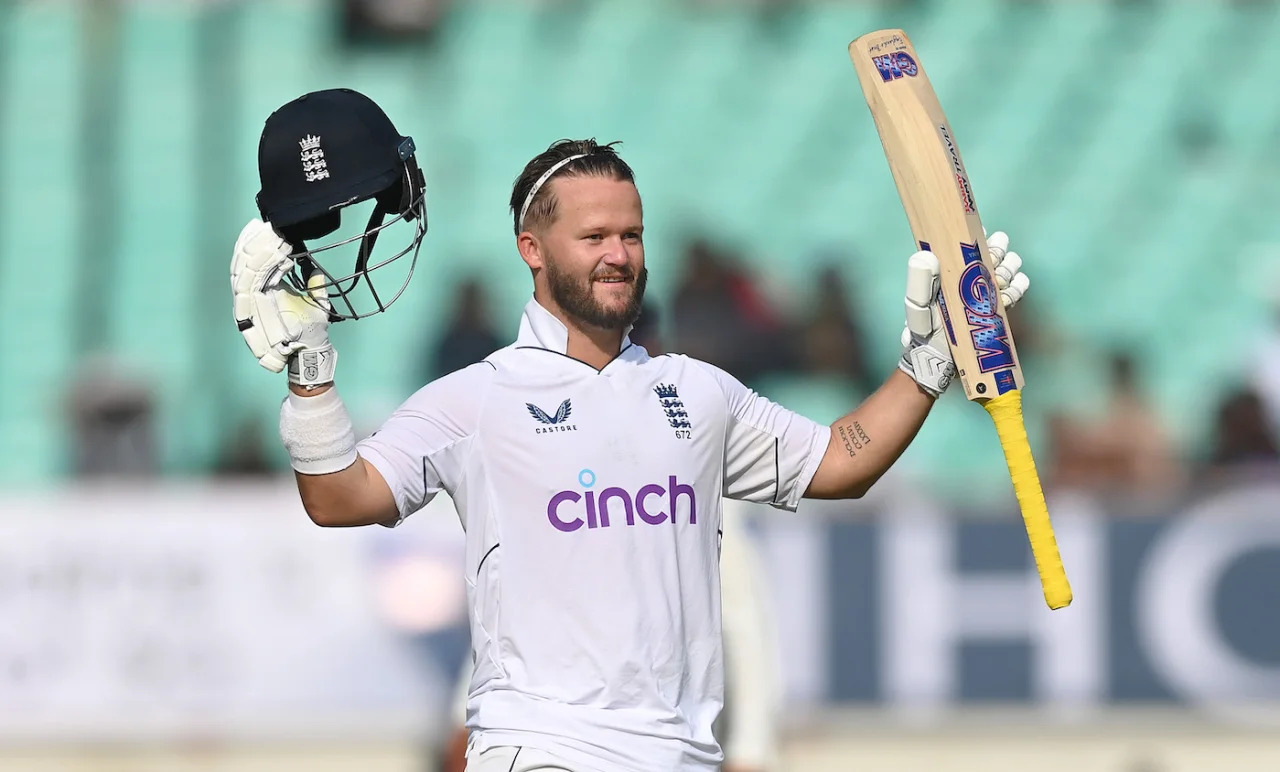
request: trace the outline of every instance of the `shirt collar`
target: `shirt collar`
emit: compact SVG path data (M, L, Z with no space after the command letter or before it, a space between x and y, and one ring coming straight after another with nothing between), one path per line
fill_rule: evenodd
M546 349L561 354L567 354L568 331L566 326L535 299L531 298L526 305L523 312L516 342L516 346L529 346ZM628 336L632 328L628 326L620 348L626 350L631 344Z

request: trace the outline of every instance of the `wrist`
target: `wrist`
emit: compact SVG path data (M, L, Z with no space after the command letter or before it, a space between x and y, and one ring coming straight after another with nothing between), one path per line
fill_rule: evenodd
M936 392L927 385L921 382L902 362L895 373L891 374L890 381L898 379L900 385L907 386L919 394L925 397L931 402L937 401L941 396L941 392Z
M303 398L320 396L333 388L334 384L332 381L327 383L314 385L310 387L290 382L289 387L290 393Z

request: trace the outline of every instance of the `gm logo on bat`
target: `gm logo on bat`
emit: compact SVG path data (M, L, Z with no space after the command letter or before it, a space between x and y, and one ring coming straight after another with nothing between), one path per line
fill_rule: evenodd
M1013 366L1014 362L1007 329L998 311L997 289L982 259L978 244L960 244L965 266L959 280L959 293L975 350L980 371L985 373Z
M883 81L888 82L895 79L899 79L904 76L913 77L917 76L919 72L919 67L912 57L905 52L900 51L884 55L872 57Z

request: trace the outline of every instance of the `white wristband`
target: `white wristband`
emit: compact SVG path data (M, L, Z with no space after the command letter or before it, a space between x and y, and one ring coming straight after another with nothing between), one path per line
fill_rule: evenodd
M331 343L319 348L302 350L290 356L288 360L288 379L292 383L309 388L333 382L336 369L337 353Z
M314 475L327 474L344 470L356 462L357 456L354 428L348 412L335 387L331 388L318 396L302 397L292 393L282 403L280 423L281 437L290 457L293 469L300 473Z

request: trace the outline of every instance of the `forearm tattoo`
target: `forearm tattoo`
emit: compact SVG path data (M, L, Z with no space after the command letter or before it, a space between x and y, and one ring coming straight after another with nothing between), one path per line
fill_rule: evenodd
M871 442L871 438L858 421L854 421L849 424L838 426L838 431L845 448L850 458L855 457L857 452L862 449Z

